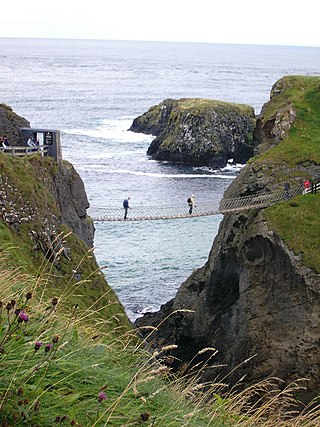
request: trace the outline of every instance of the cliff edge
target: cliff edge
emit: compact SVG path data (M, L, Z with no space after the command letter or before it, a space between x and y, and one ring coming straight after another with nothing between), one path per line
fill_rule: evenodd
M117 297L107 283L93 255L94 224L86 211L89 205L83 182L71 164L65 161L57 163L52 157L43 157L39 153L19 158L0 152L0 249L6 253L8 268L18 269L32 274L50 277L44 292L53 296L66 293L70 295L69 304L85 309L89 307L99 311L98 315L110 320L110 327L119 327L130 328L130 323ZM19 137L20 125L25 126L25 119L21 118L13 113L8 118L6 113L12 111L9 107L0 106L0 133ZM10 127L12 133L7 132Z
M201 361L207 364L202 377L202 381L222 379L226 383L247 385L274 375L287 383L298 378L307 378L306 385L309 392L317 392L320 387L320 356L318 352L320 320L318 315L320 308L320 258L318 253L320 230L318 215L320 204L320 194L310 194L286 201L271 208L232 214L225 214L205 265L194 272L181 286L175 298L163 306L159 312L147 314L136 322L138 326L152 325L158 327L150 336L149 342L154 348L165 344L175 344L179 347L171 353L176 358L172 365L179 369L187 362L195 365ZM272 88L270 101L263 107L254 132L257 156L250 160L225 193L225 197L264 193L282 187L285 181L292 186L301 184L306 177L315 182L320 182L319 126L320 120L320 77L289 76L278 81ZM219 350L213 358L214 349Z

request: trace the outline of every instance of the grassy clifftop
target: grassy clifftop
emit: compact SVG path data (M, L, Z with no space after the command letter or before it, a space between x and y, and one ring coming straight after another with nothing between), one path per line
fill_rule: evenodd
M284 111L288 111L288 106L294 113L294 119L283 138L271 149L267 150L254 160L255 167L264 167L268 165L272 166L273 172L281 183L285 180L294 185L307 179L313 182L320 182L320 77L289 76L280 80L273 88L270 101L265 107L262 117L263 122L274 120ZM301 256L304 264L320 273L320 258L318 249L320 245L320 223L319 219L320 205L320 194L312 194L305 196L301 196L294 201L290 201L268 209L265 215L269 223L285 241L295 254Z
M291 109L294 116L291 124L285 137L271 150L265 151L255 162L264 162L268 161L277 163L284 162L291 168L295 168L301 166L308 166L315 162L317 166L320 162L320 77L289 76L285 77L275 84L271 93L271 100L265 107L262 114L262 123L265 124L269 121L284 120L284 116Z

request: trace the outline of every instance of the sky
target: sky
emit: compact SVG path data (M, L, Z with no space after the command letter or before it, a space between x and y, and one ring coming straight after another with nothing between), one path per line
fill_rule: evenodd
M301 2L285 0L267 0L263 2L254 0L132 0L6 0L1 3L0 28L0 37L60 38L83 39L124 40L165 41L219 43L313 46L320 46L319 13L318 0L305 0Z

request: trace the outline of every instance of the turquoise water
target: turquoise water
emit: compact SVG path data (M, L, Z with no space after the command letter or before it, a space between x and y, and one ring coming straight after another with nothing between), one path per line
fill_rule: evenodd
M200 267L206 262L213 239L216 234L221 220L221 215L205 218L201 218L142 222L96 223L96 255L102 265L108 266L106 274L127 310L128 314L132 319L146 311L153 310L173 297L180 283L188 277L194 269Z
M133 119L166 98L203 97L252 105L258 114L263 104L268 101L272 85L281 77L288 74L319 75L320 65L320 48L179 43L20 39L0 39L1 78L0 83L0 101L11 106L15 112L27 118L33 127L61 129L63 157L74 165L84 181L90 204L99 207L121 207L124 197L131 196L131 206L184 206L189 195L196 194L197 203L212 203L213 207L217 206L225 190L237 174L239 167L215 171L156 162L145 156L152 137L128 132ZM108 265L104 272L110 285L115 289L132 320L147 310L154 310L173 297L180 284L192 271L205 263L221 219L217 216L213 217L133 223L96 223L95 254L100 265Z

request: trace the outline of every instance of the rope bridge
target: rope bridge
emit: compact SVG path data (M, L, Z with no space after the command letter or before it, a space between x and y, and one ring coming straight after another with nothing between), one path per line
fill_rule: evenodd
M279 190L272 192L257 195L232 198L224 198L220 203L219 207L214 208L213 203L198 204L190 216L188 205L171 207L165 206L154 207L142 206L137 206L129 208L126 220L124 218L124 209L121 207L115 208L95 207L91 207L88 213L94 221L131 221L156 220L187 218L191 218L215 215L244 210L249 210L255 208L262 208L267 207L275 203L289 199L302 194L304 189L301 185L287 190ZM316 184L315 191L320 188L320 184ZM312 192L310 189L305 192Z

